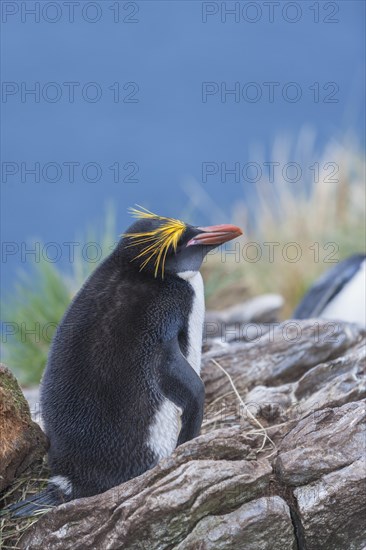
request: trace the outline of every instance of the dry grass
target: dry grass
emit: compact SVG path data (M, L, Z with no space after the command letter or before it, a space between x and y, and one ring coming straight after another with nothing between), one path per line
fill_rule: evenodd
M46 486L48 479L49 472L46 461L33 465L29 468L18 478L13 483L9 488L0 495L0 510L11 504L20 500L23 500L40 491ZM40 519L40 515L28 518L12 518L8 515L0 516L0 548L3 550L15 550L20 548L19 541L25 532Z
M253 435L259 435L263 437L261 447L257 451L258 454L263 450L265 445L267 441L271 444L274 450L276 450L276 445L269 436L266 429L263 425L251 412L244 402L239 393L231 376L215 359L211 359L212 363L222 371L228 379L234 393L234 397L238 402L245 412L249 422L255 426L256 430L248 432Z
M203 266L207 289L207 306L215 308L232 304L247 297L267 292L281 293L284 297L286 305L283 314L284 318L288 317L307 289L318 276L337 262L354 253L364 252L366 247L365 234L365 158L350 142L346 145L334 142L330 143L320 157L316 158L309 143L309 137L304 135L294 148L301 152L302 179L296 183L289 183L280 178L273 183L263 176L257 184L251 184L253 192L247 202L242 201L235 204L230 220L243 228L244 232L237 255L225 255L225 249L209 258ZM300 157L292 153L288 142L282 141L275 144L270 161L280 162L281 166ZM199 201L195 200L196 209L202 201L208 204L211 200L197 184L189 184L188 189L191 196L198 193ZM314 170L309 169L316 160L319 164L318 182L314 183ZM274 257L270 258L270 245L264 243L272 243ZM233 284L237 286L236 292L227 292ZM331 175L335 167L339 167L338 173ZM227 250L233 249L233 243L228 243Z

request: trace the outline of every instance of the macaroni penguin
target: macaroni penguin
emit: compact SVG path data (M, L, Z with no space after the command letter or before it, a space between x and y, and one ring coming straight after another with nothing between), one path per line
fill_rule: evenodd
M143 473L157 464L160 459L170 455L177 446L198 436L203 418L204 386L200 376L200 368L204 313L203 283L199 269L206 254L217 246L241 235L241 229L232 225L196 227L175 219L157 215L143 208L133 208L132 215L137 219L122 236L113 252L97 267L74 298L55 333L41 387L41 408L45 430L50 442L48 461L52 476L46 489L37 495L9 507L14 516L27 516L44 507L103 492Z

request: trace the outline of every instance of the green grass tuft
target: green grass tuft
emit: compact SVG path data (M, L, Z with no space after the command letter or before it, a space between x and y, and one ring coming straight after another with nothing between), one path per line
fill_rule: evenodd
M33 385L39 382L47 361L48 352L53 335L73 297L86 279L96 267L96 263L86 261L78 251L83 247L77 247L75 251L75 256L71 274L66 275L54 264L49 262L42 257L39 263L34 263L31 273L21 273L10 297L3 307L3 337L4 361L23 385ZM116 240L116 217L115 210L110 206L106 212L104 226L100 232L89 229L84 236L79 236L75 241L83 243L97 242L102 251L101 261L111 252Z

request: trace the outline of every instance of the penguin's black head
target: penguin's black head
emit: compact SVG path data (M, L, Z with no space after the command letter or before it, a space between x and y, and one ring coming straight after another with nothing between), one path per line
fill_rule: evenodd
M164 279L164 274L178 274L198 271L206 254L216 247L241 235L242 231L238 227L231 225L221 225L205 227L196 227L172 218L161 217L146 210L131 209L132 214L139 219L132 224L124 234L119 246L123 261L127 261L139 271L143 271L155 277L160 276Z

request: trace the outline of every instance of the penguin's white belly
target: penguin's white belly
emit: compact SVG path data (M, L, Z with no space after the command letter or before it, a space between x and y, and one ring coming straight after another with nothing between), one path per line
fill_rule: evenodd
M154 420L150 428L149 446L159 460L170 455L176 447L180 428L180 423L181 409L168 399L165 399L157 413L155 415Z
M149 445L159 460L165 457L170 456L176 447L181 425L180 417L182 413L181 409L168 399L165 399L155 416L152 425L150 426ZM201 360L202 337L205 307L204 304L204 290L202 277L199 272L184 272L177 275L190 283L194 291L192 307L189 317L188 324L188 352L186 358L188 362L197 373L200 374Z
M202 336L205 310L203 281L200 272L184 272L177 274L182 278L189 282L194 292L192 307L189 317L188 324L188 352L186 358L188 362L197 373L200 374L201 364L202 342Z
M321 317L327 319L337 319L357 323L366 327L366 261L364 261L357 273L354 276L344 287L334 299L324 309L320 316Z

